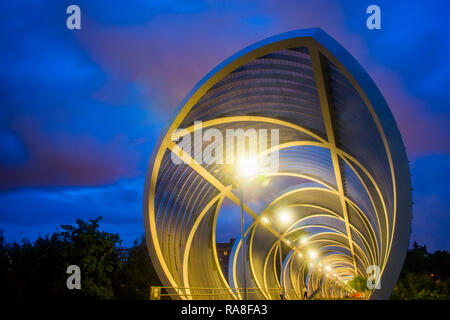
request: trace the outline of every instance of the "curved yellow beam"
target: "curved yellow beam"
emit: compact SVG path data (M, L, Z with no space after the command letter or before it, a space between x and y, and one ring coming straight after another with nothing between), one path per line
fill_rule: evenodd
M299 188L291 190L281 195L272 201L264 210L261 214L261 216L265 214L272 207L278 202L292 194L300 192L308 191L313 190L327 192L337 195L335 190L333 189L328 189L313 187L306 187L304 188ZM375 232L370 224L367 225L363 219L362 220L363 222L366 226L367 229L370 225L370 227L373 233L375 234ZM348 202L354 203L349 199L347 198L344 199ZM357 210L357 213L360 214L361 212ZM364 216L363 214L361 217ZM374 239L371 240L374 241Z
M199 225L203 218L212 206L217 202L224 198L222 194L219 194L211 200L204 208L195 221L191 230L190 231L187 239L183 256L182 268L183 272L182 271L183 277L184 286L186 289L186 296L191 298L191 293L189 287L190 287L189 282L188 263L189 257L192 241Z
M397 194L395 176L392 158L386 136L379 120L369 100L358 84L347 69L325 48L320 43L309 40L301 40L295 39L295 46L307 46L312 54L312 59L318 58L314 55L319 52L328 58L343 74L350 82L356 90L369 110L380 134L385 147L388 158L392 180L393 192L393 217L392 230L389 226L389 219L386 208L385 209L387 250L382 250L385 251L382 267L382 274L392 246L392 239L394 235L397 209ZM287 45L275 44L258 49L258 53L248 53L240 57L222 69L204 83L201 88L191 96L183 108L177 116L163 139L162 146L167 145L167 139L170 135L181 123L187 114L199 99L217 82L230 72L250 59L272 52L274 48L283 49ZM160 148L155 158L155 165L151 173L149 199L148 203L149 219L148 226L150 230L156 253L161 263L161 267L166 275L169 282L176 286L173 278L165 263L157 237L155 239L156 231L156 226L154 214L154 195L158 170L160 162L166 149ZM381 249L385 249L385 244L381 238ZM345 160L343 155L337 150L335 151ZM380 200L384 202L384 197L380 194ZM379 193L379 189L373 181L372 182ZM322 79L321 84L325 83Z

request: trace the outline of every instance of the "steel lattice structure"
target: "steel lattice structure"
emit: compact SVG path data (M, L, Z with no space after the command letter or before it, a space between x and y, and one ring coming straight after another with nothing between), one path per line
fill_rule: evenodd
M374 264L380 267L380 289L370 292L371 299L387 299L399 275L409 242L412 203L409 166L401 136L387 104L371 78L345 49L320 29L306 29L286 33L261 41L235 54L211 71L185 98L160 138L149 163L144 194L144 218L147 243L152 260L163 283L183 299L195 298L201 288L217 289L222 299L239 299L243 297L235 288L243 288L242 239L237 239L230 258L228 283L219 265L216 250L217 216L226 197L240 207L238 192L225 183L226 174L219 165L206 165L196 162L187 154L180 156L185 163L176 165L171 160L171 151L180 154L179 148L170 138L177 128L185 128L190 134L194 133L194 121L203 120L203 126L217 129L261 127L280 129L280 142L268 152L278 151L280 159L279 171L266 174L273 180L289 178L293 183L268 199L266 207L258 213L244 202L244 209L253 220L245 232L247 287L254 288L251 299L279 299L279 295L271 289L280 287L280 271L277 264L279 246L277 240L281 238L283 258L283 286L289 299L300 299L305 287L309 293L318 290L321 297L328 298L342 296L343 290L337 283L336 277L347 279L355 275L367 277L367 267ZM327 277L319 267L311 269L298 252L302 252L301 245L288 240L303 230L308 231L308 243L320 251L320 265L331 266L336 276ZM262 223L261 216L271 216L279 206L290 207L295 216L283 229Z

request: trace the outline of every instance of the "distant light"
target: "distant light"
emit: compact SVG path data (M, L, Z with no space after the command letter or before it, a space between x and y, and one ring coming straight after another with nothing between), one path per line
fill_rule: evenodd
M261 218L262 223L267 224L269 223L269 219L268 218L264 216L264 217Z
M317 259L318 255L318 253L314 250L310 250L308 253L309 258L314 260Z
M326 270L329 271L331 271L331 267L330 266L326 266Z
M303 254L300 252L299 251L298 256L299 258L303 258Z
M302 236L300 239L300 243L303 244L305 244L307 241L307 236Z
M258 171L258 162L256 158L243 158L245 159L240 159L238 163L239 169L240 174L244 177L248 178L256 175Z

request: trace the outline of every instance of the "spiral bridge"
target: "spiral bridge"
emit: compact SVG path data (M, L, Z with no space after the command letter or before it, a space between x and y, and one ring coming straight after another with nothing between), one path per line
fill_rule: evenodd
M369 76L346 50L320 29L306 29L286 33L261 41L235 54L210 72L185 98L160 138L149 163L144 194L144 219L147 243L152 261L162 282L175 297L182 299L243 299L242 288L249 288L248 299L280 299L280 289L284 289L286 299L302 299L306 296L326 299L343 297L352 292L347 282L355 276L369 278L375 273L374 284L365 297L372 299L388 299L400 272L409 242L412 205L409 166L402 140L393 117L384 99ZM206 164L199 161L198 153L205 148L205 142L196 140L196 121L201 121L203 129L215 129L224 135L228 129L278 129L279 135L278 144L270 147L265 153L278 153L279 169L264 173L265 183L249 182L243 192L260 205L243 202L242 207L247 216L244 237L236 239L230 256L228 274L224 274L219 264L216 247L216 236L222 226L217 222L226 201L239 210L241 198L235 184L230 182L226 166L219 163ZM188 135L194 143L191 153L183 152L177 142ZM289 218L284 221L280 217L280 210L289 210ZM174 154L180 161L174 164ZM205 290L215 294L204 295Z

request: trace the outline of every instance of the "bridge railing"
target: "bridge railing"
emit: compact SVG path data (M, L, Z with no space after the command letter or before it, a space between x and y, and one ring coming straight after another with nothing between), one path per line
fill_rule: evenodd
M220 288L178 287L152 286L150 292L150 300L178 299L197 300L230 300L241 299L244 295L244 288ZM256 300L265 299L260 288L246 288L247 295L247 299L252 300ZM282 288L269 288L264 290L264 292L272 297L281 299L282 292ZM294 294L293 290L286 290L286 295Z

